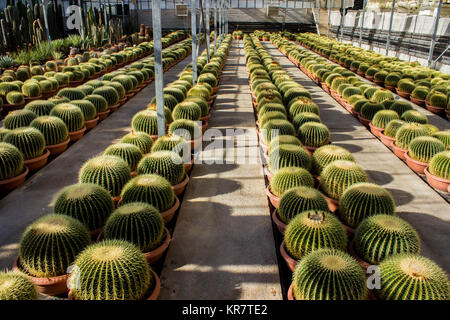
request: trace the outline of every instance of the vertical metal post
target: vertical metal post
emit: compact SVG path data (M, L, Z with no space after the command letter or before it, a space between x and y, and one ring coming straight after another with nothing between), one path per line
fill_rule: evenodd
M396 0L393 0L392 3L391 11L390 22L388 34L386 44L386 50L385 54L387 57L389 53L389 49L390 43L391 33L393 22L394 12Z
M335 0L328 0L328 18L327 33L327 37L329 37L330 27L331 14L332 8L332 2Z
M192 44L192 61L193 81L193 85L195 85L197 81L197 44L196 39L197 35L196 26L196 22L197 17L196 10L196 0L191 0L191 22Z
M212 0L205 0L206 2L206 19L205 23L206 29L206 40L207 52L208 62L209 62L211 54L210 53L210 1Z
M362 47L362 32L365 20L365 12L366 8L367 0L363 0L363 6L362 17L360 19L360 23L359 40L359 47Z
M222 6L222 0L217 0L221 2L219 2L219 6L218 10L219 16L218 27L219 31L218 38L219 42L219 46L220 46L222 38L222 17L223 13Z
M154 50L155 88L157 107L157 113L158 135L160 137L165 135L165 117L164 110L163 87L163 77L162 54L161 27L161 16L160 1L152 1L152 14L153 36L153 42Z
M230 3L228 2L229 0L227 1L226 16L225 33L225 35L228 35L229 21L229 15Z
M432 64L433 60L434 51L436 40L437 31L439 23L440 15L443 1L441 0L440 0L438 6L436 16L435 18L433 31L430 48L429 53L428 62L428 64L429 68Z
M341 20L340 33L340 37L339 41L342 42L343 40L343 33L345 22L345 10L344 8L345 0L341 0Z
M322 35L320 33L320 23L321 7L321 0L319 0L318 3L319 4L318 9L318 28L317 32L318 30L318 35ZM315 7L315 2L314 5Z
M121 1L122 9L122 29L125 23L125 19L124 6L124 0Z
M44 26L46 34L47 40L47 41L51 41L50 33L48 25L47 12L47 5L46 0L42 0L43 13L44 17L44 22L45 26Z
M105 26L109 25L108 24L108 19L106 5L106 1L104 0L103 2L104 14Z
M79 10L80 19L81 27L80 25L81 32L81 36L83 40L83 44L85 40L84 24L82 10L83 10L82 5L82 4L81 0L78 0L78 4Z
M285 3L285 7L283 19L282 30L285 31L286 16L287 14L288 4L288 0L286 0Z
M212 0L214 1L214 54L216 53L217 47L217 37L218 33L217 26L217 1Z

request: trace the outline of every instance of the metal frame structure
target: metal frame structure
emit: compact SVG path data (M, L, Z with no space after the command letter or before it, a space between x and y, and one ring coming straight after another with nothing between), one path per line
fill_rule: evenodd
M196 39L197 35L196 27L197 23L197 15L196 4L196 0L191 0L191 24L192 46L192 63L193 81L193 85L195 85L197 81L197 43Z
M395 6L396 0L393 0L392 3L390 18L390 21L388 34L386 44L386 50L385 55L388 56L389 52L390 40L391 36L392 28L394 17Z
M438 5L435 19L434 24L433 32L431 42L428 60L428 64L429 68L431 66L433 62L433 58L436 41L436 36L438 28L441 10L442 8L443 0L440 0ZM438 60L442 55L443 55L448 48L439 56Z

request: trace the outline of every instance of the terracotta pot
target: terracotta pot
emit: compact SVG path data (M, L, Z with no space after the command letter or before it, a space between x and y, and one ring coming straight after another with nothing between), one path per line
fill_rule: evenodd
M311 156L315 151L316 149L317 151L317 147L314 147L303 145L303 147Z
M112 199L116 208L120 205L121 200L121 196L114 196L116 197L112 197Z
M280 246L280 252L288 267L292 272L294 272L296 265L297 267L298 261L291 257L287 251L285 247L285 244L284 239Z
M384 81L380 80L378 80L374 79L373 82L378 85L382 87L384 87Z
M410 101L420 106L423 106L425 104L425 100L419 99L413 98L415 97L410 96Z
M109 108L108 110L107 110L103 112L98 112L97 115L98 116L100 121L101 121L107 118L110 112Z
M86 126L85 126L81 129L73 132L69 132L70 141L73 142L80 140L83 136L86 130Z
M138 175L137 171L132 171L131 174L132 179L133 178L137 176Z
M389 90L393 92L396 92L396 88L394 86L390 86L385 84L385 86L384 87Z
M20 262L18 256L14 263L13 270L20 272L32 281L36 286L39 292L43 294L51 296L55 296L63 294L69 291L67 287L67 282L70 274L65 274L60 276L45 278L34 277L24 272L21 267Z
M160 212L160 213L163 218L165 224L167 225L173 218L178 208L179 208L180 204L178 197L175 196L175 202L173 206L169 209L163 212Z
M43 96L41 95L43 94L39 95L38 97L24 97L25 101L25 103L26 103L36 100L41 100Z
M136 93L131 91L130 92L126 94L126 97L128 100L132 98Z
M280 200L280 198L272 193L270 189L270 186L268 186L265 190L268 197L270 201L274 208L278 208Z
M209 114L207 115L200 118L200 119L202 122L206 122L207 123L211 117L211 114Z
M277 209L274 209L271 216L272 217L272 221L274 222L277 227L277 228L281 234L284 234L285 230L287 226L284 222L280 220L277 213Z
M29 171L28 167L24 165L24 169L22 173L15 177L9 179L1 180L0 181L0 192L6 192L14 189L23 184Z
M396 139L388 136L384 135L384 133L380 133L380 139L384 145L385 145L390 148L392 148L392 146Z
M411 158L408 154L408 151L405 155L406 162L409 168L419 174L424 174L424 170L428 167L429 164L426 162L421 162Z
M359 115L358 118L359 120L364 126L369 127L369 122L370 124L371 120L367 119L364 118Z
M185 189L187 184L189 181L189 177L186 173L184 180L178 184L172 186L172 187L174 191L177 196L181 194L182 194Z
M268 154L269 148L266 144L263 143L261 137L260 138L260 144L261 148L265 154Z
M169 230L166 228L164 228L166 236L165 235L165 240L156 248L148 252L143 252L144 256L149 264L152 265L159 261L167 249L169 245L171 240L171 236Z
M370 81L373 81L374 80L374 76L371 76L365 75L365 78Z
M406 99L409 99L410 97L410 93L399 91L399 89L397 88L395 89L397 94L402 97Z
M428 182L432 187L441 191L448 192L449 192L450 186L450 179L445 179L434 175L429 172L428 168L424 168L424 172Z
M202 134L204 134L208 126L208 122L207 121L203 123L205 124L202 124Z
M112 113L116 111L118 111L116 110L120 107L120 103L116 104L112 106L109 106L108 108L110 111Z
M267 177L270 184L271 178L272 180L273 175L270 171L266 165L264 168L264 173Z
M352 228L353 227L348 226L344 223L342 223L343 226L347 233L348 239L353 239L354 235L355 235L356 229Z
M426 109L431 112L435 114L440 115L444 114L445 108L441 107L436 107L432 106L427 103L426 105Z
M141 90L139 87L138 88L130 90L131 93L136 94L140 92Z
M380 128L373 126L371 122L370 121L369 125L371 132L377 137L381 137L380 134L385 130L382 128Z
M193 157L189 163L184 163L184 167L187 174L189 174L191 172L194 162L194 160Z
M289 286L288 293L288 300L296 300L293 293L293 283Z
M52 156L55 156L60 154L66 150L70 141L70 139L69 137L66 141L58 144L52 145L47 145L46 147L50 152Z
M329 197L328 196L324 194L324 196L327 202L330 212L334 213L335 212L339 209L339 201Z
M18 110L22 109L25 105L26 103L24 100L24 102L17 104L6 104L2 105L2 107L6 113L6 114L11 111Z
M119 100L119 105L121 106L126 103L127 99L126 97L123 98Z
M356 252L354 248L354 240L353 240L349 243L348 248L348 250L350 254L351 255L355 258L364 270L368 270L367 269L371 264L368 263L360 258Z
M44 154L38 157L24 161L24 163L28 168L30 172L32 172L38 170L43 167L47 164L48 158L50 155L50 151L47 149L45 149Z
M71 87L77 87L83 84L83 81L71 81L70 84Z
M84 123L86 127L86 130L90 130L94 128L98 123L99 119L99 117L98 115L95 119L86 121Z
M406 160L405 155L408 151L408 150L403 149L396 146L395 143L391 143L393 144L391 145L394 153L396 156L403 160Z
M366 76L365 75L365 73L360 71L357 71L357 74L362 77Z

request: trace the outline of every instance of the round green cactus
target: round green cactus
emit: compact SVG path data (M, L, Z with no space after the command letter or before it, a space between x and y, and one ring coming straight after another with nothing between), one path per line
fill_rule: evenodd
M135 88L134 84L130 76L126 75L118 75L111 79L112 82L116 82L121 84L124 88L127 93Z
M273 138L269 146L269 152L270 154L270 150L274 150L274 149L278 148L278 146L287 144L301 147L302 145L301 141L296 137L291 135L280 135Z
M293 294L296 300L363 300L367 299L368 295L365 272L355 259L345 252L335 249L320 249L310 253L301 260L297 266L293 274ZM320 277L315 276L320 274Z
M76 257L90 242L90 238L87 229L82 223L75 219L65 215L55 214L48 214L34 221L25 231L19 245L19 257L21 266L25 272L34 277L47 278L66 274L68 267L72 265Z
M61 104L64 103L69 103L70 101L70 100L64 97L56 96L54 96L48 99L48 101L49 101L55 105Z
M410 123L406 123L399 127L395 135L396 140L395 145L400 148L408 150L409 145L412 140L417 137L422 136L429 136L428 130L419 124L412 122Z
M381 110L377 112L376 112L372 119L371 124L375 127L385 129L388 124L391 121L400 119L399 115L394 111L392 110Z
M20 150L13 145L5 142L0 142L0 181L9 179L17 176L23 172L24 168L24 158Z
M301 133L299 129L303 126L302 125L308 122L313 122L320 123L321 121L320 117L317 114L309 112L304 112L296 115L292 122L297 132ZM308 132L304 132L307 133L311 131L311 129L315 129L316 128L309 127L309 128Z
M373 86L370 86L363 91L363 95L368 99L371 100L377 91L382 90L377 87Z
M39 294L36 287L32 281L23 274L19 272L11 271L9 272L0 272L0 300L4 301L7 300L39 300Z
M381 89L377 91L376 91L372 97L371 100L376 103L381 103L384 101L388 100L392 100L394 99L394 95L393 94L390 90L385 89Z
M388 74L385 79L385 85L389 86L393 86L393 87L397 86L397 83L401 80L401 76L397 73L396 72L392 72Z
M196 103L192 102L182 102L177 104L173 110L172 115L174 120L185 119L196 121L200 119L202 113L200 108Z
M79 183L93 183L103 187L110 192L111 196L115 197L119 196L123 187L131 178L131 172L127 163L122 159L116 156L107 155L103 155L91 159L86 162L85 163L80 170L79 175Z
M32 121L37 117L35 113L26 109L22 109L20 110L16 110L8 113L8 115L4 118L3 123L4 128L11 130L22 127L26 127L29 126Z
M105 225L107 219L114 209L114 204L110 194L102 187L98 185L89 183L83 183L67 186L61 190L56 197L54 208L54 212L72 217L82 222L86 227L90 231L96 230Z
M138 174L157 174L163 177L169 181L173 185L178 184L184 180L186 175L185 170L182 159L177 153L170 151L157 151L150 154L142 158L138 165L137 170Z
M275 120L271 120L264 124L261 131L262 135L263 141L266 145L268 145L273 137L279 135L295 135L295 129L294 127L289 121L285 120L277 119L273 119Z
M125 97L126 93L126 91L123 85L118 82L110 81L104 81L106 82L105 84L106 86L114 88L117 92L119 96L119 99L123 99Z
M413 81L410 80L412 79L405 78L400 80L399 80L397 84L397 87L399 91L407 93L412 93L412 92L415 88L416 87Z
M416 99L425 100L429 92L429 89L426 87L422 86L418 86L412 91L411 96L411 97Z
M270 121L277 119L282 120L287 120L287 118L286 114L278 111L271 111L264 113L264 115L260 117L259 118L259 127L261 128L265 127L263 126Z
M196 122L191 120L183 119L178 119L180 120L176 120L170 124L169 129L169 134L174 135L181 137L182 137L187 141L200 139L202 134L202 130L198 123Z
M258 118L259 118L263 117L266 113L271 112L278 112L283 114L286 115L286 111L285 107L281 104L277 103L270 103L263 106L263 107L259 109L258 114Z
M281 196L279 206L277 210L280 220L287 224L296 216L303 212L311 210L327 211L328 207L327 202L323 195L317 190L311 187L303 186L297 186L299 187L292 188L284 192Z
M142 154L139 148L133 144L125 143L118 143L109 146L104 153L106 155L110 155L117 156L123 159L128 165L131 171L135 171L139 162L142 158Z
M281 168L290 167L299 167L307 169L305 170L310 170L312 165L312 159L310 155L303 147L290 144L280 144L277 148L271 149L269 156L269 167L272 173L277 173Z
M153 142L152 138L147 134L143 132L137 132L133 133L130 133L126 135L122 138L120 142L123 143L132 144L136 146L140 149L141 153L144 154L150 153L151 147L152 149Z
M38 82L30 81L28 83L28 81L24 83L22 87L22 92L25 97L39 97L41 94L41 90Z
M436 131L431 135L441 141L444 145L446 149L446 150L450 149L450 131Z
M185 156L190 158L191 154L190 153L190 147L187 143L182 137L176 136L164 136L157 139L154 144L152 148L152 152L161 151L173 151L179 155L184 159Z
M36 100L28 103L25 107L25 109L30 111L37 115L38 116L44 116L49 115L52 109L55 105L55 104L49 101L45 100Z
M85 95L86 96L91 95L94 89L94 88L88 85L80 85L82 86L78 86L77 89L81 90Z
M104 112L108 110L108 103L106 99L99 95L95 94L92 94L85 97L84 100L86 100L94 104L97 113Z
M273 177L270 182L270 189L273 194L278 197L281 197L283 193L292 188L300 186L314 187L314 180L312 176L306 169L297 167L286 167L279 170Z
M157 112L153 110L147 110L149 109L140 111L133 116L131 124L134 132L143 132L149 135L157 135L158 133L157 116Z
M367 102L361 107L360 114L361 118L367 119L368 120L372 120L372 119L375 115L378 112L385 109L383 105L381 103L373 102Z
M163 97L164 101L164 105L166 106L171 110L175 109L174 108L178 103L177 99L173 96L169 94L164 94ZM151 104L156 104L156 97L155 97L151 100ZM196 97L191 97L194 98Z
M24 96L21 92L13 91L11 92L9 92L6 96L6 102L9 104L14 105L18 105L24 103Z
M301 99L299 99L293 103L292 104L289 109L289 113L292 118L295 118L295 116L301 113L306 112L311 112L320 115L320 110L317 104L316 104L309 99L305 98Z
M448 99L447 95L439 92L436 92L432 93L429 99L429 102L431 106L435 107L446 108Z
M113 106L118 104L119 100L119 94L116 89L110 86L103 86L98 88L94 89L93 94L102 96L107 101L108 105L109 106Z
M298 135L301 141L305 146L314 147L319 147L328 144L330 141L330 133L327 126L321 123L313 122L305 122L299 129Z
M200 97L188 97L182 102L191 102L196 104L200 107L201 111L201 117L207 116L209 113L209 107L207 101Z
M69 136L69 132L65 123L60 119L56 117L50 116L40 116L31 122L30 127L37 129L41 132L44 137L46 146L49 146L59 144L64 142L68 140Z
M90 80L85 83L85 85L92 86L90 87L94 88L94 90L103 86L103 85L102 81L98 80Z
M448 300L450 295L449 282L446 273L435 263L427 258L418 255L410 254L398 254L386 259L379 264L381 279L381 288L375 291L377 298L384 300Z
M97 118L97 111L95 105L91 102L87 100L74 100L70 102L70 103L78 107L79 107L83 114L84 120L84 121L88 121L93 120Z
M444 179L449 180L450 178L450 151L447 150L434 155L430 160L428 169L431 174Z
M359 225L355 233L354 248L358 255L365 261L371 264L378 264L385 259L393 255L405 253L418 254L420 251L420 239L418 234L412 226L401 218L395 216L382 214L378 214L364 219Z
M385 189L375 184L369 183L356 183L345 190L340 199L339 216L341 220L347 225L355 229L366 217L382 214L387 215L394 215L396 210L394 199L390 193Z
M347 100L348 99L352 96L358 95L362 95L362 93L360 89L357 87L352 86L345 88L342 92L342 97Z
M289 254L297 260L301 259L306 255L311 252L319 249L330 248L345 250L347 246L347 232L339 220L332 214L324 210L312 210L305 211L295 216L288 224L284 234L284 244Z
M106 223L104 235L106 239L121 239L126 240L136 245L144 252L150 251L158 246L163 239L164 233L164 222L162 217L159 213L158 209L149 204L141 202L132 202L123 205L113 212Z
M86 96L84 92L80 89L76 88L63 88L58 92L58 96L61 96L66 98L70 100L70 101L75 100L81 100Z
M392 138L395 138L396 133L400 127L406 123L405 121L401 120L394 120L396 119L389 121L385 128L384 133L387 137L388 136Z
M11 144L18 148L23 155L25 160L29 160L40 156L44 154L45 145L45 139L41 132L35 128L27 127L15 129L6 135L3 141Z
M176 99L178 103L182 102L186 97L182 90L179 88L171 87L167 87L163 89L163 94L171 95L172 96ZM205 88L202 88L197 85L195 87L191 88L188 92L187 96L201 97L209 101L210 95L209 91Z
M315 150L312 157L313 159L313 169L316 174L320 174L325 167L333 161L338 160L343 160L354 161L354 157L349 151L344 148L334 145L325 145Z
M445 150L445 145L441 141L436 138L428 136L420 136L415 138L410 141L408 149L408 153L409 157L418 161L428 163L434 155L441 152Z
M64 104L59 104L54 107L50 112L50 116L54 116L59 118L64 121L69 131L70 132L74 132L80 130L84 127L84 117L82 112L80 108L75 105L68 103L62 103Z
M152 275L151 270L147 262L139 248L127 241L121 240L105 240L87 247L87 248L80 253L74 264L75 268L71 275L69 284L72 288L72 294L75 300L144 300L156 283Z
M3 127L1 127L0 130L0 142L2 142L5 136L10 132L12 131Z
M334 199L339 200L345 190L352 185L361 182L367 182L368 180L366 172L353 161L343 160L335 160L326 166L322 171L320 175L320 182L322 190L330 197Z
M414 110L410 110L405 112L404 112L401 117L401 119L407 122L411 122L423 124L427 124L428 122L427 116L424 114L418 111Z

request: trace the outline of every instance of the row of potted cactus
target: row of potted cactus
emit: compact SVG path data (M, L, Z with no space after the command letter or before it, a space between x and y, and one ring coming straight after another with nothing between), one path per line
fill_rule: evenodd
M310 93L292 79L264 48L256 35L245 35L244 40L249 78L260 131L260 142L263 152L269 154L267 195L275 209L272 218L278 229L285 237L279 251L293 273L293 281L288 293L288 299L309 300L390 299L448 299L449 287L446 273L432 261L420 255L420 237L410 224L395 215L396 209L392 195L382 187L368 182L367 174L355 161L351 153L343 148L330 143L329 129L321 123L319 106L313 102ZM367 289L365 269L371 264L378 264L381 271L381 288L372 293ZM420 286L416 280L419 275L427 285L427 290L419 292ZM282 41L275 36L271 36L274 42Z
M14 145L20 152L23 158L14 160L17 166L10 165L8 161L13 161L5 157L10 153L1 154L6 173L0 179L0 188L3 193L13 189L25 181L28 172L34 172L46 165L50 156L54 158L66 150L70 142L75 142L82 138L85 132L95 127L99 121L103 120L151 82L154 75L154 58L147 58L133 63L127 68L111 72L104 75L101 80L91 80L75 88L63 88L53 97L46 100L36 100L26 105L24 109L13 111L6 116L3 122L3 126L0 130L0 142L4 142ZM164 69L167 70L187 56L191 50L191 40L187 39L174 46L163 51L164 57L163 61ZM4 147L9 150L11 146Z
M0 283L8 283L0 288L0 299L37 299L37 292L49 295L66 295L73 300L154 300L158 298L160 287L160 278L151 268L162 256L170 244L171 234L165 226L171 221L180 205L178 197L184 190L189 179L188 172L192 166L190 145L187 140L196 140L186 137L186 131L201 134L200 126L194 121L200 119L199 115L205 108L207 113L217 90L218 79L226 59L231 39L229 35L217 50L216 54L207 62L206 50L198 59L199 76L197 85L192 86L193 78L191 64L182 72L178 80L171 83L164 90L164 99L169 135L157 138L157 119L153 99L146 109L137 113L131 121L132 131L124 136L119 142L108 147L103 154L87 161L80 170L78 183L64 188L57 194L52 213L38 219L27 228L22 237L19 247L19 253L14 272L0 273ZM184 127L185 131L178 131L173 128Z
M274 41L279 46L302 71L317 83L343 106L356 117L378 138L387 146L414 171L419 174L424 175L431 186L441 191L449 192L450 180L450 155L449 151L450 145L450 130L442 131L429 123L426 115L414 109L410 103L394 99L393 93L389 90L370 85L356 77L345 68L329 62L324 58L316 55L308 50L299 48L285 40Z
M444 116L446 114L448 119L450 119L450 75L445 73L428 68L422 66L416 62L410 63L394 57L387 57L381 54L368 50L356 47L350 44L339 43L338 41L314 34L307 33L295 36L296 41L317 53L371 81L378 85L395 92L402 97L420 106L425 107L431 112Z

